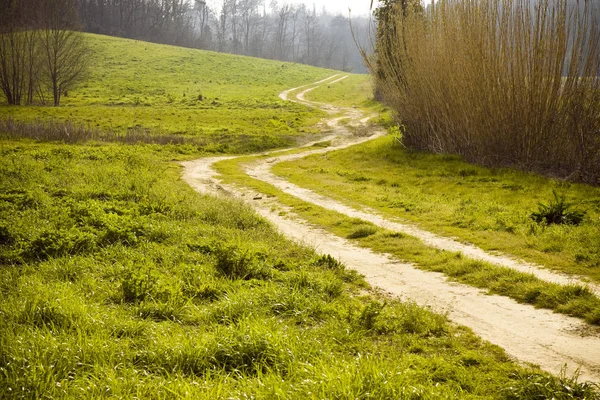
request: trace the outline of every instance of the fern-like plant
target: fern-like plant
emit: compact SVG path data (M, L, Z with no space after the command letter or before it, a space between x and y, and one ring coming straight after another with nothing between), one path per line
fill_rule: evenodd
M531 214L530 217L535 221L539 223L545 223L549 225L554 224L579 225L582 222L585 215L585 211L573 209L574 204L566 201L566 196L563 194L559 194L553 190L554 199L547 203L549 204L538 203L538 211Z

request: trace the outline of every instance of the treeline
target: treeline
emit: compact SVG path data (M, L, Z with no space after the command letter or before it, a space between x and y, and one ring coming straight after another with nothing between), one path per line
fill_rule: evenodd
M79 27L77 13L72 0L0 0L0 64L0 88L9 105L30 104L36 102L45 103L50 101L55 105L59 105L61 97L80 80L84 77L87 63L87 50L81 34L77 31Z
M598 5L591 1L537 0L443 0L425 8L418 0L389 1L377 12L378 26L375 57L369 60L379 93L395 112L397 121L403 129L403 144L414 148L439 153L460 154L470 161L492 166L512 166L598 185L600 180L600 34Z
M332 15L323 10L317 10L302 4L279 3L275 0L268 3L264 0L225 0L217 6L211 7L203 0L75 0L84 29L89 32L175 45L294 62L355 72L365 71L360 53L354 42L348 17L340 15ZM352 28L361 41L366 42L368 37L369 21L366 17L352 18Z

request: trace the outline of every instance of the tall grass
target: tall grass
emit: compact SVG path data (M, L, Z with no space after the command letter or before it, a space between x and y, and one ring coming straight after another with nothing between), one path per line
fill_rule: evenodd
M414 3L400 2L390 6L379 15L380 23L377 41L376 61L370 63L379 89L405 128L403 139L407 146L439 153L460 154L470 161L490 165L515 166L594 184L600 184L600 42L597 8L591 1L536 0L443 0L426 8Z
M55 120L37 120L26 122L18 121L10 117L5 119L0 118L0 139L28 139L40 142L58 142L68 144L78 144L92 142L106 142L130 144L147 144L188 146L192 151L215 153L240 153L262 151L273 148L290 146L295 143L290 135L278 135L264 134L260 136L248 134L217 134L198 136L168 133L158 128L146 128L139 126L132 126L124 132L120 132L113 129L102 129L81 123L71 121L63 122Z

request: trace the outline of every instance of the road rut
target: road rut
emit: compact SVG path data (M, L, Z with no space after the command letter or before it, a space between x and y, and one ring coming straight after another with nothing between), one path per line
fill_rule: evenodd
M286 209L273 198L261 196L246 188L224 184L212 167L214 163L232 157L210 157L184 163L183 179L200 193L235 196L250 203L258 213L273 223L286 236L313 246L320 252L334 256L346 265L364 275L369 283L393 295L446 314L454 322L469 327L482 338L504 348L509 355L522 362L536 364L555 375L564 372L571 375L579 368L582 379L600 382L600 331L577 319L524 305L502 296L486 295L484 291L469 286L448 281L442 274L420 270L414 266L354 245L348 241L308 224L289 212L283 217L278 210ZM379 136L384 133L376 130L370 137L356 137L345 127L336 123L342 118L350 120L349 126L360 126L366 124L369 117L352 108L342 108L306 100L305 94L322 84L332 84L346 78L338 74L313 84L287 90L281 93L279 97L323 109L330 114L343 114L325 121L332 131L326 139L332 141L332 145L324 149L316 149L308 144L304 153L267 158L245 165L248 175L266 182L305 201L374 223L387 229L403 232L419 238L428 245L439 249L462 252L464 256L482 260L533 274L546 281L561 283L581 283L577 278L565 276L509 257L490 254L479 248L436 235L411 225L388 220L369 209L357 210L326 197L292 184L270 172L270 168L274 163L347 147ZM599 285L588 285L595 293L600 293Z

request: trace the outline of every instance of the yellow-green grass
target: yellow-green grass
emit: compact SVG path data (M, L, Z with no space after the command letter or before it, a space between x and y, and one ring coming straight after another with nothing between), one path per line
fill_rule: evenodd
M313 250L287 241L251 210L239 202L198 195L180 179L180 168L170 161L181 156L168 147L141 145L66 145L3 141L0 153L0 245L2 264L0 271L0 398L245 398L444 398L459 399L492 398L536 398L560 394L581 398L594 396L594 386L553 378L537 370L517 366L497 347L484 343L467 330L448 323L445 318L408 303L380 299L364 293L364 281L330 257L318 257Z
M288 141L274 140L274 146L291 145L294 137L315 132L311 126L324 115L321 111L279 99L278 95L282 90L319 80L337 73L335 71L289 63L189 49L97 35L85 34L92 51L89 78L65 96L60 107L38 106L0 107L0 118L10 117L18 121L46 121L50 119L125 133L129 129L147 129L153 133L196 135L257 135L284 138Z
M600 325L600 299L586 288L578 285L567 286L548 283L536 278L532 275L465 258L459 253L444 251L431 248L412 236L381 229L370 223L357 219L305 202L285 193L262 181L249 177L244 173L243 164L268 155L248 156L216 162L215 167L225 182L255 189L265 194L276 197L282 203L292 208L293 212L302 218L323 228L336 235L354 240L358 245L380 252L394 255L399 260L410 262L420 269L444 273L452 280L488 290L492 293L507 296L517 301L584 319L591 324Z
M328 103L332 103L338 106L364 108L368 109L375 108L381 108L380 103L374 101L372 94L373 90L372 85L372 80L370 75L360 74L351 74L346 78L333 84L327 83L309 92L306 96L307 99L314 101Z
M563 272L585 276L596 282L600 281L600 188L559 181L513 170L483 168L466 163L456 156L443 156L411 151L397 145L393 138L385 137L374 141L324 155L316 155L292 162L277 164L274 171L292 182L324 194L355 207L368 206L387 216L416 223L421 227L442 235L454 237L473 243L487 250L503 252ZM565 194L568 200L574 203L573 208L587 212L580 226L558 225L548 226L534 222L529 215L538 210L538 203L547 203L553 200L553 191Z

